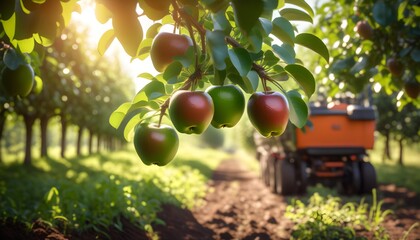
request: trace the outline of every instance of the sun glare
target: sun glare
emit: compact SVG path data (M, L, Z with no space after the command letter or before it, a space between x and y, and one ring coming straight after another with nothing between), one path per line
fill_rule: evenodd
M111 20L104 24L102 24L96 19L95 12L95 7L93 1L87 0L83 1L79 1L82 11L81 13L73 13L72 17L72 21L76 27L76 31L81 31L87 27L89 35L88 37L89 43L95 49L103 33L112 28ZM125 51L117 39L115 39L106 52L103 57L110 57L115 58L115 52L125 71L127 71L133 80L137 91L143 87L149 81L136 77L140 74L147 71L153 75L157 74L156 73L152 64L150 58L143 61L137 59L133 60L131 58ZM141 18L141 24L145 33L152 23L150 20Z

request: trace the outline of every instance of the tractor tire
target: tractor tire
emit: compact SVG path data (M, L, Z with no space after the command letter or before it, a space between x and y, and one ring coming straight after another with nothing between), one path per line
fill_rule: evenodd
M372 164L368 162L360 162L360 166L362 183L361 188L361 193L366 194L370 194L372 193L372 189L376 188L377 186L376 172Z
M280 162L274 156L270 156L268 159L267 164L267 169L268 175L267 173L269 180L269 185L268 183L269 188L272 193L276 193L276 182L277 184L276 177L276 171L277 173L276 166L275 168L277 162Z
M361 191L361 183L362 179L361 178L361 174L358 162L357 161L353 161L349 163L348 163L345 168L345 172L343 178L343 189L346 194L359 194Z
M276 174L276 191L278 194L287 195L291 195L296 193L297 188L296 179L297 181L295 166L291 163L286 160L280 160L276 162L275 172Z
M302 161L299 161L297 168L297 173L299 174L298 179L298 187L297 189L299 194L303 194L306 193L307 186L308 182L308 175L306 170L307 166L306 162L301 160Z

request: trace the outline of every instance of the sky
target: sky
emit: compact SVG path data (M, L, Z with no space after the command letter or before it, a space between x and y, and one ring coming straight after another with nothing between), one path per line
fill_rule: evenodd
M107 51L104 56L107 57L114 57L116 52L119 57L122 63L121 65L126 69L124 69L130 76L132 78L136 88L136 92L149 82L148 81L137 77L140 73L147 72L155 76L158 72L154 68L151 62L150 58L143 61L136 59L132 61L131 57L126 54L120 43L115 39ZM102 24L97 21L95 15L94 8L91 1L78 1L82 8L82 13L73 13L72 19L77 22L86 25L90 28L90 35L89 37L91 46L97 46L99 40L103 33L112 28L111 21L109 21L105 24ZM145 17L140 18L144 33L147 29L153 22ZM307 3L313 7L314 7L316 0L307 0ZM310 24L301 24L297 27L302 30ZM162 28L164 32L166 28Z

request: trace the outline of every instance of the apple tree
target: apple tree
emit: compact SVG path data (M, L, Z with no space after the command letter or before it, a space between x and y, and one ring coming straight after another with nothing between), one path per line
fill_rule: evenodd
M268 137L277 136L283 133L288 120L297 127L303 127L306 123L308 115L307 101L315 91L315 78L296 55L295 46L300 45L313 51L322 57L325 63L329 63L329 52L323 42L313 34L299 32L293 23L297 21L313 22L314 12L305 0L119 0L96 0L96 15L99 22L106 23L110 22L112 27L103 34L98 44L98 50L102 55L114 40L118 40L131 58L143 60L150 57L158 75L152 75L147 70L139 71L139 77L150 80L148 84L135 95L132 100L121 105L110 116L109 123L124 135L125 139L130 140L134 137L134 145L143 162L150 164L164 165L171 161L178 148L178 133L201 134L212 122L215 127L233 127L246 108L252 119L252 123L261 134ZM16 4L3 3L1 17L4 33L9 39L14 48L23 53L30 52L34 49L33 45L49 45L68 22L70 12L79 7L76 0L51 1L23 0L21 4L12 0ZM244 100L243 92L250 94L254 104L234 104ZM154 21L152 25L145 30L144 18ZM22 23L28 23L30 18L32 23L22 28ZM162 154L158 159L154 159L155 154ZM264 126L266 122L271 122L269 127ZM226 113L220 115L221 107ZM219 116L228 115L227 120ZM229 98L221 99L226 93Z
M420 9L416 0L362 0L354 1L341 0L337 1L327 1L317 8L319 16L318 25L313 27L313 32L327 43L333 60L330 64L314 61L312 65L318 68L319 75L323 89L332 97L339 92L349 91L356 94L371 89L377 92L381 90L390 95L396 93L398 106L400 110L407 104L414 104L417 108L420 107L420 67Z

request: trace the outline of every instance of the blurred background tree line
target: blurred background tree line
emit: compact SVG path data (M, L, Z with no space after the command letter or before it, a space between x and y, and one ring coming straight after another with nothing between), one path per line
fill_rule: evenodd
M88 44L88 29L69 25L55 41L53 45L47 48L41 47L30 54L31 62L36 72L37 79L31 93L25 97L11 97L0 93L0 140L0 163L2 160L3 148L10 150L10 154L17 154L20 150L24 150L24 165L31 165L32 153L32 144L41 143L36 145L40 152L39 156L44 157L48 156L48 148L51 141L50 137L59 138L60 155L65 158L69 143L74 146L76 154L81 155L83 142L87 147L88 153L105 149L111 150L124 142L120 135L108 123L108 119L113 110L132 95L134 91L134 84L132 80L122 68L118 60L113 61L109 58L103 58L96 52L97 50ZM24 140L17 132L22 121L26 132ZM23 149L13 151L9 147L18 144L22 145L23 140ZM76 133L70 133L70 135L75 135L73 143L69 140L69 129L75 129ZM48 127L52 119L57 126L53 130ZM36 128L39 140L35 139L34 132ZM3 38L2 42L7 44L7 39ZM83 136L87 137L83 141Z

